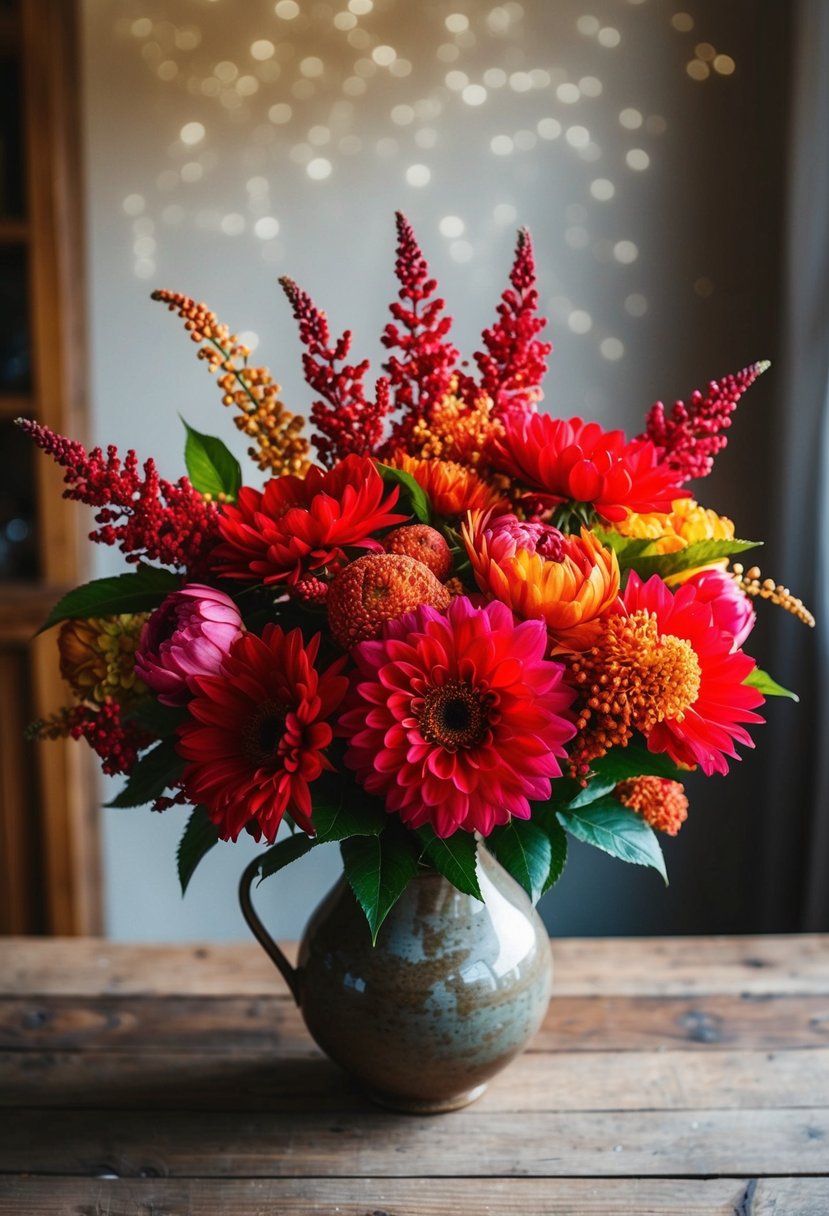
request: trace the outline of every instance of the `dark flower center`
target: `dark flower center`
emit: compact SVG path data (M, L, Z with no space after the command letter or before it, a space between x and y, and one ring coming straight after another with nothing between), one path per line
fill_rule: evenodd
M284 734L286 714L284 708L269 701L260 706L257 713L248 723L244 732L245 750L252 759L261 762L273 759Z
M435 743L451 751L472 747L481 742L489 728L489 720L487 699L468 685L459 681L451 681L444 685L432 688L425 694L418 718L421 733L427 742Z

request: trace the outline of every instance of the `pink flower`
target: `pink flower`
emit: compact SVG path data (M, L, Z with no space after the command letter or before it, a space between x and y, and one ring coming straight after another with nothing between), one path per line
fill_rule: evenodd
M466 597L456 597L444 613L427 605L387 623L382 640L359 643L352 652L358 668L353 702L340 721L349 742L345 760L367 791L385 798L386 809L413 827L429 824L440 837L448 837L459 829L487 834L513 817L530 818L530 801L550 798L552 777L560 775L565 743L575 735L568 711L574 695L562 681L562 665L545 659L547 636L543 621L515 622L507 606L496 602L477 609Z
M144 683L154 692L162 704L176 706L185 704L195 690L192 681L195 676L216 674L232 644L242 631L242 620L234 601L226 594L213 588L198 584L190 584L168 596L144 625L135 658L135 670Z
M756 621L756 614L749 598L741 589L735 579L722 569L705 569L692 574L686 581L697 588L697 601L708 604L712 611L714 625L731 635L733 639L732 651L741 648L751 632Z

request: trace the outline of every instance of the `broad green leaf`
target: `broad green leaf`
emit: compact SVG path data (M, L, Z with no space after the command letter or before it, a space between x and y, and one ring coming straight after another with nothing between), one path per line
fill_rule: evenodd
M640 745L631 744L624 748L614 748L605 755L593 761L591 767L593 773L588 782L562 809L571 810L588 805L612 792L618 783L629 778L645 775L652 775L681 781L684 774L665 753L652 753Z
M632 560L646 552L653 542L651 538L641 538L627 537L615 532L594 528L594 534L601 544L606 548L612 549L616 554L620 565L620 569L624 570L630 567Z
M656 835L643 818L615 799L607 797L575 810L558 812L559 821L566 830L578 840L596 847L619 859L632 863L652 867L658 871L667 885L667 877L664 860Z
M477 875L477 844L473 834L463 831L458 831L449 838L439 838L430 827L425 826L418 829L418 833L425 846L421 859L433 866L459 890L483 901Z
M353 837L342 841L341 849L346 877L357 900L366 915L373 945L384 920L417 871L418 857L411 840L395 832L387 831L379 836Z
M117 808L125 808L143 806L152 802L172 786L181 773L185 762L175 749L175 739L165 739L139 758L132 771L124 788L107 806Z
M644 580L656 573L663 577L668 577L686 570L697 568L759 546L762 542L720 539L722 540L705 540L693 543L678 551L666 554L645 554L631 558L627 563Z
M557 818L553 814L544 818L540 825L549 837L551 846L551 858L548 873L543 886L541 894L545 893L554 886L561 876L567 860L567 835Z
M188 717L187 710L183 708L164 706L150 696L122 714L124 719L160 738L174 734L176 727Z
M242 483L242 474L240 464L220 439L198 432L182 419L186 431L185 462L189 479L196 490L203 494L208 494L215 498L222 494L230 503L235 500Z
M211 821L204 807L196 806L190 817L178 847L177 856L178 875L183 896L198 865L203 858L219 840L218 827Z
M513 818L508 824L497 828L486 837L485 844L501 864L524 889L535 903L543 892L550 874L552 859L552 847L550 835L533 821Z
M304 855L316 846L320 842L315 838L309 837L303 833L297 833L271 846L262 856L259 869L259 877L257 885L265 879Z
M345 800L338 802L332 801L319 804L315 802L312 814L312 818L320 843L342 840L352 836L370 836L380 834L388 824L388 815L378 806L373 804L368 795L361 794L364 805L345 805Z
M182 577L169 571L140 564L134 571L115 576L98 579L79 586L66 594L53 608L38 632L42 632L61 621L69 619L123 614L151 610L157 607L167 595L179 589L182 584Z
M756 667L745 679L744 683L757 689L766 696L777 696L786 697L798 702L798 695L786 689L780 685L766 672Z
M406 471L378 463L378 468L386 484L396 484L406 491L410 500L412 512L421 523L430 523L431 515L430 502L425 492L413 476Z

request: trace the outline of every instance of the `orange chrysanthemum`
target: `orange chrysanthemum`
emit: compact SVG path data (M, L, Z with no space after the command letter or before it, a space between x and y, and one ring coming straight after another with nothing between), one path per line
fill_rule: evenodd
M492 442L504 435L504 424L493 414L493 400L483 392L470 401L464 400L457 395L455 387L431 407L427 417L416 419L406 445L408 450L422 458L456 462L471 466L488 465Z
M385 553L367 555L347 565L330 584L327 601L329 622L332 635L343 648L348 649L357 642L378 636L385 622L422 605L445 609L451 600L450 593L424 564L406 555Z
M478 509L504 513L510 509L510 504L499 492L470 468L450 460L418 459L398 451L389 460L389 465L403 470L413 476L426 494L435 513L444 517L458 517L470 510Z
M615 788L615 794L623 804L639 813L651 827L672 836L677 834L688 813L688 801L681 783L669 779L651 775L643 775L620 782Z
M508 605L520 619L543 619L557 649L580 650L590 645L598 632L600 619L611 610L619 598L620 572L615 554L601 545L592 533L584 528L580 536L568 536L544 525L522 524L512 515L491 521L485 513L471 513L461 531L477 584L485 594Z

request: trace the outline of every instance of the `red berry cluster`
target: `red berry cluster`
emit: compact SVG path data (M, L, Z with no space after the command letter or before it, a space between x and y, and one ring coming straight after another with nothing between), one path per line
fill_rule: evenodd
M130 774L137 760L139 752L153 743L153 736L130 721L122 719L120 704L108 697L99 707L80 704L63 709L46 720L35 723L28 733L30 738L53 739L70 737L76 740L84 738L102 761L102 770L106 775Z
M752 364L735 374L710 382L706 395L696 389L687 402L677 401L667 416L663 402L657 402L648 413L645 431L638 438L651 440L659 450L662 462L679 473L682 481L707 476L711 471L715 455L727 445L727 437L721 433L730 427L732 414L743 393L770 365L768 360Z
M152 561L186 571L192 577L205 571L211 553L219 538L217 507L203 498L184 476L174 483L161 479L152 459L147 460L140 471L136 453L130 449L122 462L115 445L110 445L105 456L99 447L88 453L79 442L68 439L30 419L20 419L19 426L66 472L64 497L99 508L94 518L98 527L90 533L90 540L120 548L129 563Z

